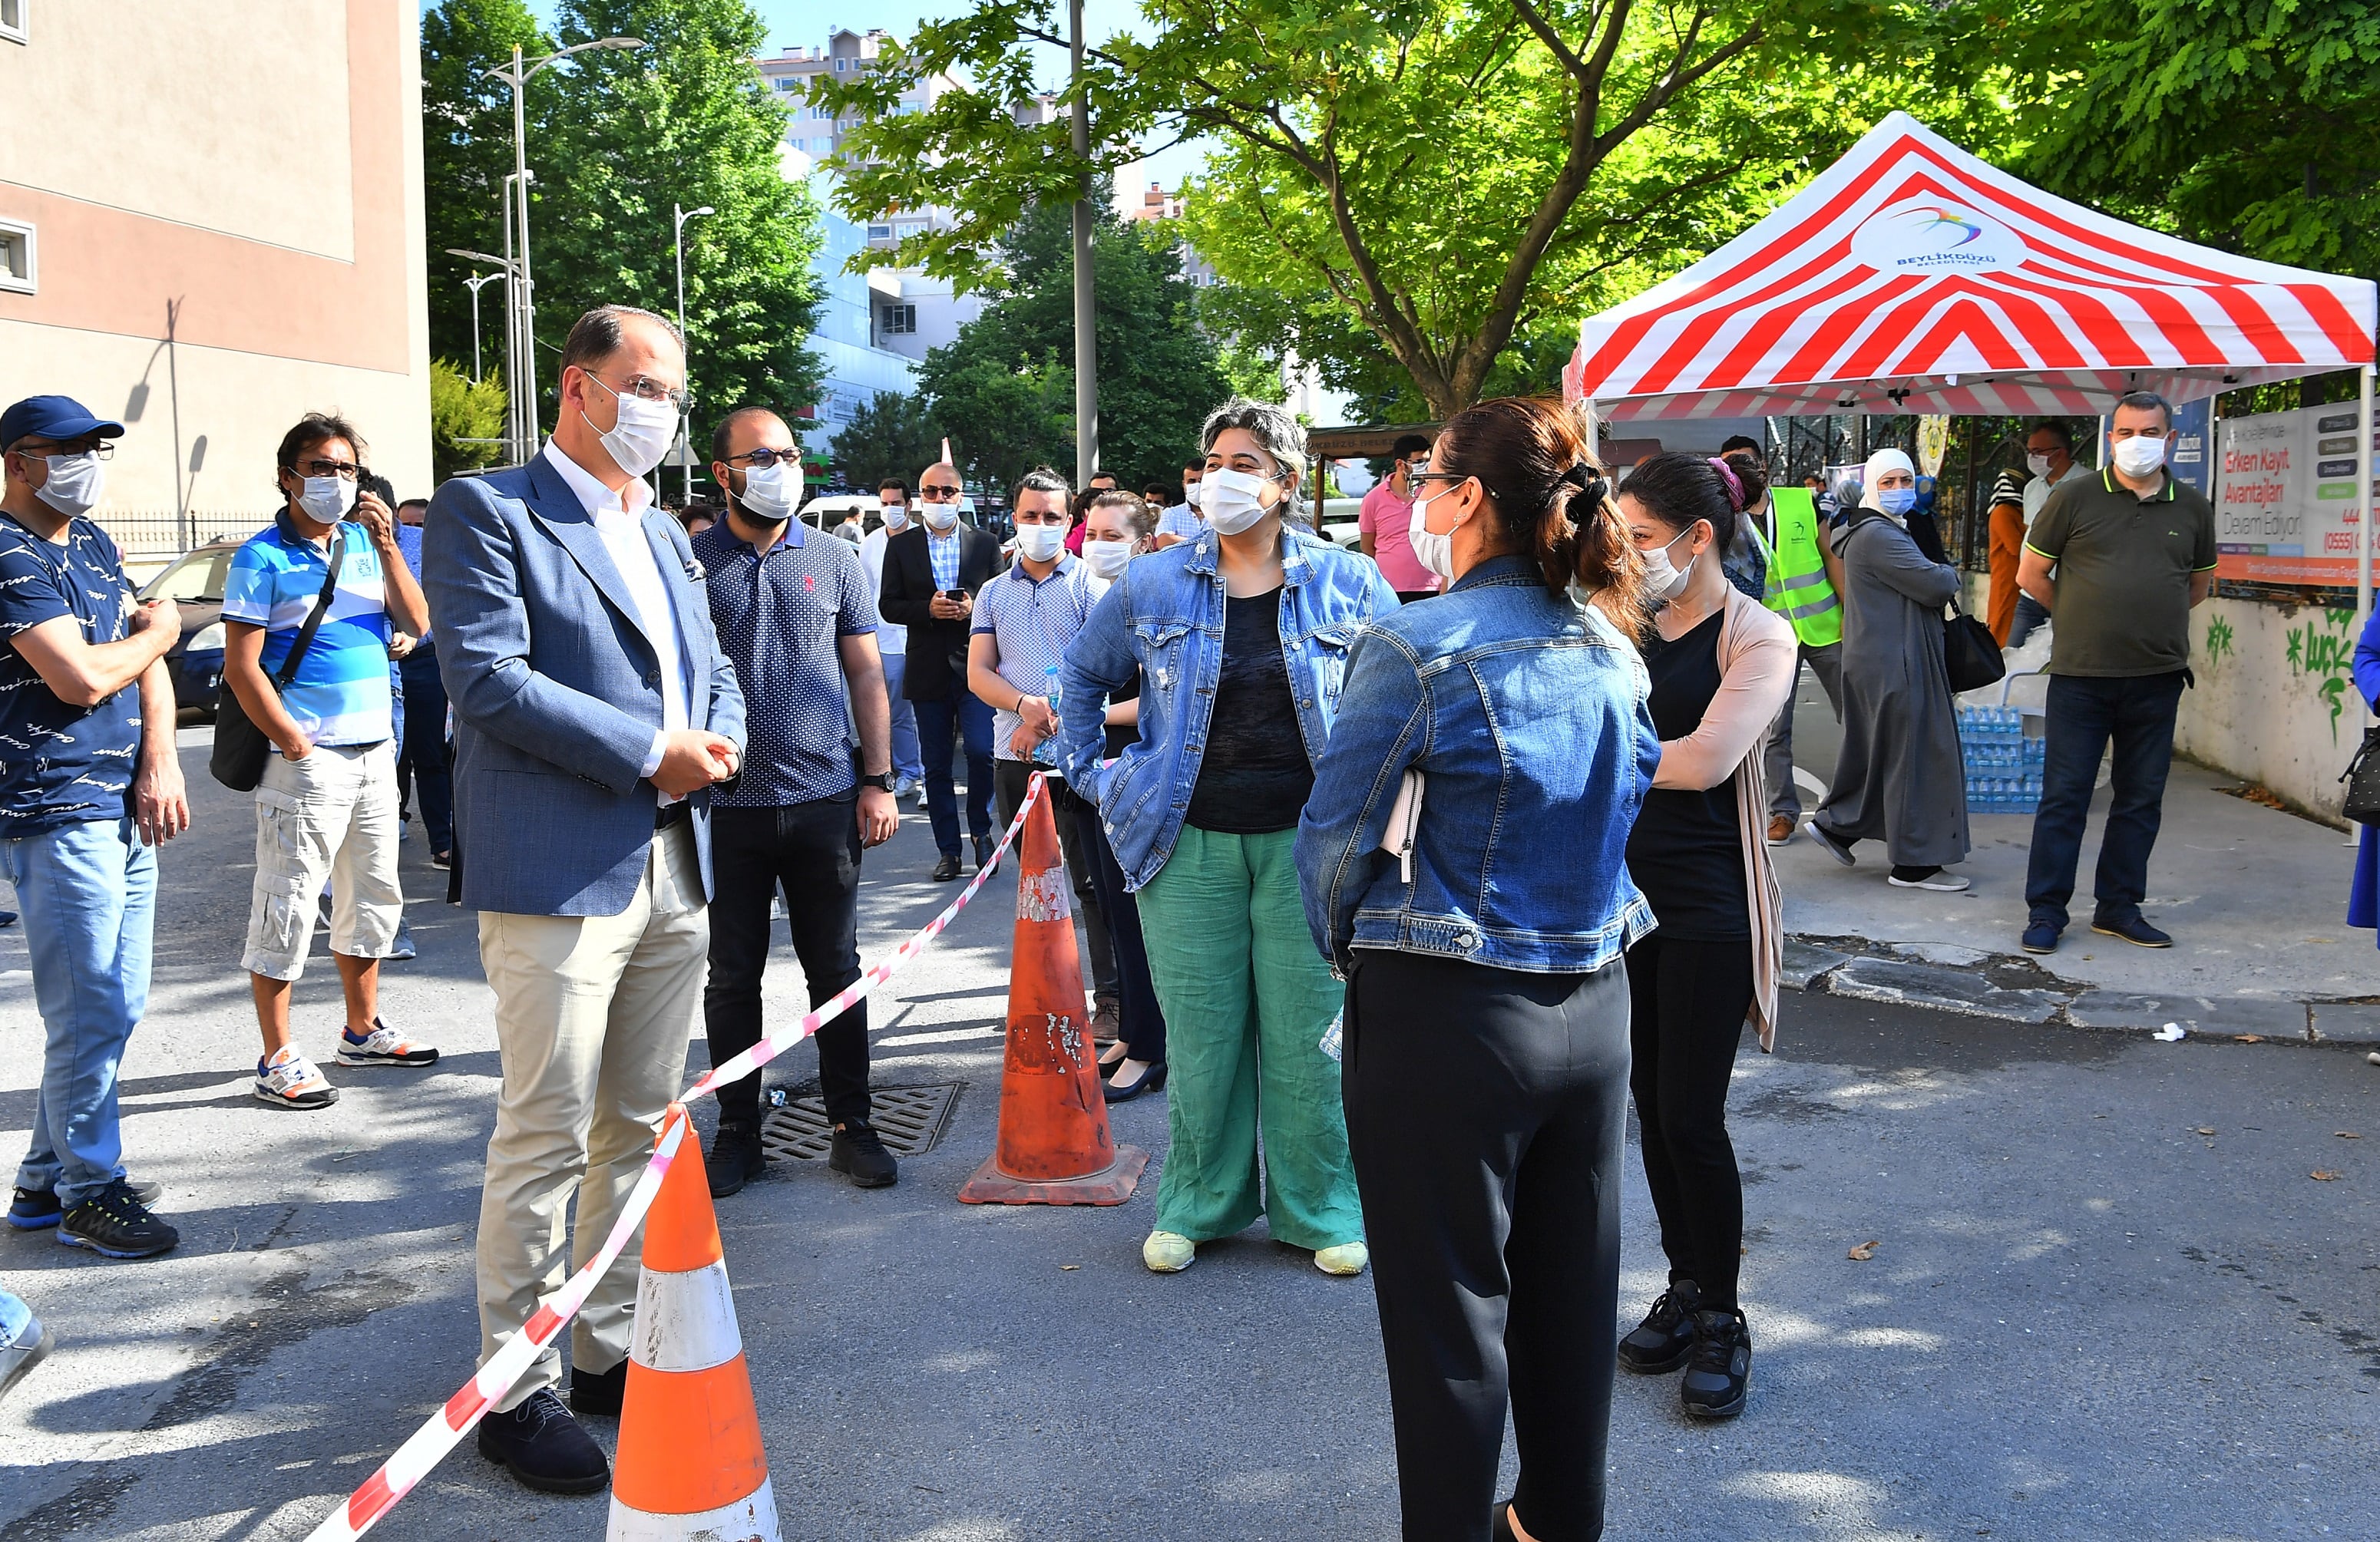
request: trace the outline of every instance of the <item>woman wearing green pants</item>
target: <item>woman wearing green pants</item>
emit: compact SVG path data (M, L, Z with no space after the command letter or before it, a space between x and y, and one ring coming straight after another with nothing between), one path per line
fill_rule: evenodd
M1068 650L1062 684L1062 742L1070 785L1093 799L1138 908L1155 990L1168 1026L1170 1146L1143 1261L1158 1273L1187 1269L1198 1243L1235 1233L1264 1214L1275 1239L1312 1250L1325 1273L1356 1275L1367 1260L1335 1063L1320 1048L1343 993L1306 929L1293 854L1296 827L1335 708L1347 650L1366 621L1397 604L1374 564L1288 524L1305 446L1296 420L1278 407L1235 399L1208 417L1200 536L1131 561ZM1142 678L1140 741L1106 764L1100 727L1108 693L1133 680Z

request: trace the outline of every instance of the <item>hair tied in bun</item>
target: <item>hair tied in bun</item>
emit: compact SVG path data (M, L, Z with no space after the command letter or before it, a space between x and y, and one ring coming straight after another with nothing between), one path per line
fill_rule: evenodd
M1723 457L1708 457L1708 463L1718 470L1727 489L1731 510L1740 514L1747 507L1747 501L1743 486L1737 473Z

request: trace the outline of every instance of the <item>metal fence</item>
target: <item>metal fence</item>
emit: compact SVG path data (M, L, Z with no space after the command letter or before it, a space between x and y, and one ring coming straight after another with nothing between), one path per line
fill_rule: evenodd
M107 509L95 516L97 522L111 535L128 557L168 557L221 539L245 539L271 523L272 515L252 510L193 510L180 516L169 509Z

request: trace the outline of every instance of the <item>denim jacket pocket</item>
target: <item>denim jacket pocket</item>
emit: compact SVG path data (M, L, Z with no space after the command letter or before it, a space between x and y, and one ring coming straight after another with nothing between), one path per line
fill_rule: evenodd
M1175 690L1186 665L1188 650L1184 641L1194 628L1190 622L1176 620L1152 620L1135 624L1135 649L1144 662L1142 667L1160 694Z

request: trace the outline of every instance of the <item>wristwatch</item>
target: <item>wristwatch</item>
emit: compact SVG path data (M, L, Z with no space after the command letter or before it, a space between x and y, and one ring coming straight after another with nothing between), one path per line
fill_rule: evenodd
M890 793L895 791L896 778L892 772L888 772L861 775L858 780L860 785Z

